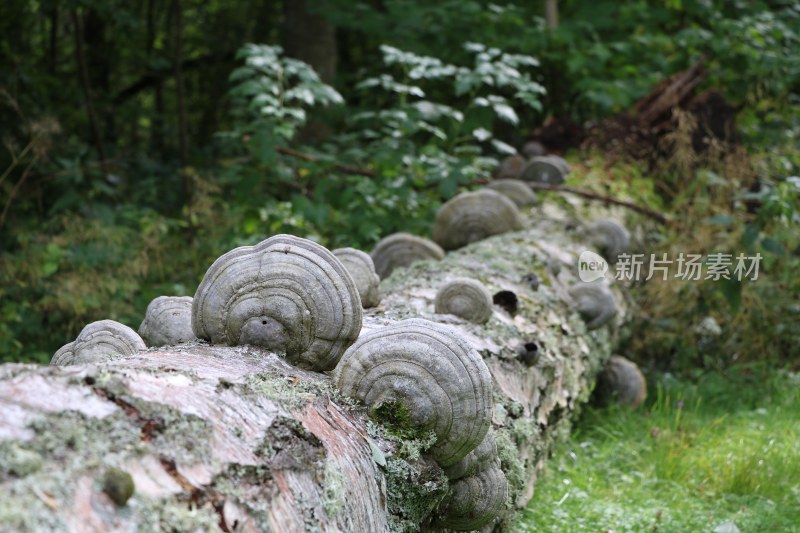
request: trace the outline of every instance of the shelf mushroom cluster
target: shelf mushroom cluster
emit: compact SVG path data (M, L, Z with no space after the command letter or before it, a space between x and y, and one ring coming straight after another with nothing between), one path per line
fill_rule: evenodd
M508 490L507 480L499 467L497 452L490 430L492 411L492 382L488 368L474 347L454 328L422 319L409 319L367 333L346 351L333 373L334 383L341 392L364 403L372 417L411 429L434 432L437 440L429 452L454 483L445 502L441 506L436 522L441 527L456 529L477 529L489 523L504 509Z
M434 304L436 313L454 315L478 324L486 323L492 315L493 309L493 301L492 296L486 287L478 281L470 278L458 278L448 282L438 290Z
M436 243L428 239L401 232L389 235L378 242L370 254L375 266L376 271L381 279L388 277L393 272L395 268L406 267L417 261L432 260L442 260L445 256L445 251Z
M450 489L431 522L437 527L459 530L480 529L493 521L506 507L509 486L500 464L491 425L493 408L491 374L480 355L458 328L415 317L362 333L362 309L380 305L379 283L396 269L407 267L418 261L442 260L446 253L482 239L523 228L521 211L539 203L527 181L560 184L570 169L565 160L530 149L530 160L515 156L502 163L498 179L479 191L461 193L442 205L433 224L433 240L405 233L395 233L381 240L369 254L353 248L330 250L309 240L287 235L275 235L256 245L236 248L220 256L208 269L193 297L158 297L151 302L138 332L111 319L88 324L74 341L57 350L50 363L54 365L84 364L131 356L149 347L173 345L200 339L223 345L256 345L282 355L292 364L315 371L332 371L333 382L342 393L366 404L370 418L422 431L433 431L437 438L429 453L450 480ZM438 289L434 304L436 314L451 314L476 324L488 323L493 314L493 297L480 281L463 277L450 280ZM568 291L569 302L591 331L610 322L616 314L616 302L609 288L601 282L574 284ZM643 397L644 383L633 362L613 358L603 375L605 389L618 390L625 403L638 404ZM600 221L585 226L587 240L613 261L629 247L628 232L613 221Z
M128 326L112 320L100 320L89 324L85 326L74 341L63 346L56 351L51 361L51 365L58 366L63 366L94 363L113 358L121 358L132 355L146 348L145 344L141 337Z
M564 159L556 155L544 155L543 153L529 152L527 158L522 155L516 154L509 156L502 161L495 174L497 179L511 179L550 185L559 185L563 183L570 171L570 166Z
M477 191L461 193L442 205L437 213L433 229L433 239L445 250L454 250L491 236L522 229L522 219L516 204L504 195L488 188L484 188Z
M362 323L361 301L354 280L340 260L324 247L309 240L287 235L276 235L256 245L237 248L223 255L212 264L200 284L193 300L192 327L197 337L217 344L238 345L247 344L259 346L284 355L289 362L310 370L330 370L335 366L342 354L358 338Z

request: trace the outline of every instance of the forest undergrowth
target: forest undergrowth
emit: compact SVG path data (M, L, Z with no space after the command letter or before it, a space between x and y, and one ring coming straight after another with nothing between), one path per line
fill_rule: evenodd
M781 371L762 365L740 365L723 372L708 372L691 379L662 373L649 379L650 397L646 404L634 412L626 408L585 409L569 441L556 448L534 495L518 524L517 531L546 532L697 532L788 533L800 531L800 418L800 374Z

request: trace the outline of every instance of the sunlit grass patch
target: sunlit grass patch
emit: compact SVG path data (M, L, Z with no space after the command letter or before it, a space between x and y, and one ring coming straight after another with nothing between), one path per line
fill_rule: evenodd
M800 532L800 381L797 375L777 373L767 379L764 369L731 372L725 377L709 374L692 384L680 383L666 375L653 386L654 393L645 408L633 412L618 408L600 410L588 409L578 423L572 440L557 450L517 528L521 531L618 532L632 531L710 531L727 522L732 522L743 532Z

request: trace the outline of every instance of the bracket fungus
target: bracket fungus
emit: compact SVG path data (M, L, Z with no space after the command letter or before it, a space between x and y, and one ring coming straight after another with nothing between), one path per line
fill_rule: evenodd
M422 319L409 319L365 333L346 351L333 373L334 383L341 392L362 402L367 406L370 416L398 424L407 429L433 431L438 439L429 452L443 469L458 463L482 442L489 430L492 414L491 377L486 365L476 350L456 329Z
M445 469L445 473L450 481L472 476L491 465L497 460L498 454L496 443L492 431L489 431L479 445L459 462Z
M354 281L360 297L363 308L367 308L377 306L380 300L379 295L379 291L380 279L376 272L374 263L370 255L360 250L352 248L342 248L333 250L333 254L341 261L350 274Z
M525 157L530 158L538 156L543 156L546 154L546 150L543 144L537 141L529 141L524 144L521 150L522 153Z
M442 260L445 255L445 251L433 241L407 233L394 233L384 238L377 243L370 255L374 263L375 269L381 279L387 278L395 268L407 266L416 261L429 260Z
M51 366L66 366L71 364L75 357L73 349L74 345L74 341L64 345L57 350L52 357L50 363Z
M642 404L647 394L646 381L638 366L633 362L621 356L612 356L599 374L595 391L595 397L600 405L606 405L612 401L634 408Z
M434 304L436 313L443 314L451 314L462 318L471 322L481 324L486 322L491 318L493 310L492 296L483 284L476 280L465 278L457 278L447 283L438 290Z
M192 297L159 296L150 302L147 308L145 317L138 330L139 334L149 347L155 347L173 345L191 341L196 338L192 329L191 315L192 309Z
M500 179L510 178L511 179L517 179L519 176L526 163L526 158L518 154L514 154L506 157L501 161L494 174L495 178Z
M236 248L219 257L207 271L195 294L192 312L192 327L196 336L218 344L237 345L247 344L256 345L283 354L290 363L313 370L331 370L343 353L357 338L362 326L362 307L355 283L345 267L329 250L309 240L287 235L275 235L256 245Z
M511 200L520 208L531 206L539 203L538 197L524 181L515 179L499 179L490 182L486 187L502 194Z
M558 156L550 155L546 156L539 156L531 158L522 170L519 176L520 180L553 185L559 185L563 183L570 170L569 165L564 159Z
M616 262L619 255L628 251L630 238L627 230L618 223L611 220L601 220L592 223L585 227L585 232L588 240L599 249L601 254L606 260L612 264Z
M101 320L89 324L82 329L75 341L62 347L56 352L51 360L50 364L54 366L62 366L100 362L111 359L133 355L138 352L146 349L145 343L137 333L128 326L112 320Z
M458 480L451 485L448 495L439 507L440 517L435 521L435 525L441 528L466 531L480 529L494 520L499 514L505 510L508 497L508 482L497 461L492 466L475 475Z
M573 301L573 307L579 313L586 323L587 328L590 330L599 328L611 320L616 314L617 310L616 301L613 294L607 286L601 283L594 282L590 283L580 282L571 286L569 290L569 294Z
M446 250L456 249L491 236L521 229L522 222L518 208L513 202L503 195L490 189L483 189L473 192L466 192L459 194L441 206L437 213L433 229L433 239Z

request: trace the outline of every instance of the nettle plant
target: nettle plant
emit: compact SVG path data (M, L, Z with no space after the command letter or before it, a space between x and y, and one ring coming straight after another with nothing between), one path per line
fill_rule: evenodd
M227 157L222 159L217 178L220 184L227 187L225 196L234 198L230 209L237 205L242 222L237 237L242 243L263 238L265 233L295 232L311 235L316 234L313 224L307 220L302 210L295 208L286 191L295 191L302 195L304 185L296 180L294 167L281 159L275 148L290 143L295 137L299 129L308 122L310 108L343 104L344 100L336 90L321 81L317 73L307 63L284 56L282 47L257 44L246 44L238 51L237 58L245 63L233 71L229 77L232 87L228 94L233 125L230 131L220 132L217 136ZM273 200L266 203L265 197Z
M498 163L494 156L516 153L513 147L495 137L492 132L494 121L498 119L515 126L520 123L515 107L524 106L540 112L544 87L534 80L531 70L540 64L534 57L509 53L477 43L465 43L464 48L475 57L471 67L446 64L437 58L419 55L386 45L381 46L384 64L396 73L383 73L360 82L358 88L371 91L378 89L390 97L390 102L379 110L367 110L352 117L352 126L358 128L359 136L375 151L389 150L405 154L402 163L410 175L424 176L426 183L437 183L442 196L451 197L460 185L486 174ZM458 107L434 100L431 94L442 94L458 103Z
M324 106L344 103L342 96L334 89L321 81L317 73L307 64L299 60L283 56L282 47L254 44L246 44L237 52L237 59L244 60L245 65L234 70L228 80L236 85L229 92L232 102L232 114L241 126L257 128L259 124L266 123L273 127L273 133L284 140L291 140L299 127L306 123L307 117L306 108L318 105Z
M359 87L366 92L361 110L350 119L350 130L332 137L319 148L314 161L285 158L277 153L275 147L292 141L312 106L340 104L344 101L335 90L321 82L309 65L283 56L280 47L247 44L238 54L246 63L232 73L231 106L237 127L224 135L237 156L223 162L222 181L230 184L239 197L238 205L251 205L243 228L273 228L277 225L268 206L251 204L255 199L268 197L288 202L302 232L331 246L370 247L384 235L398 231L426 234L441 201L454 195L463 184L487 175L497 163L496 156L516 151L492 134L496 119L517 126L519 105L538 110L544 89L533 80L531 70L539 64L533 57L510 54L472 42L465 47L474 57L473 67L449 65L436 58L413 54L388 46L382 47L386 71L363 81ZM330 165L343 162L367 170L350 174ZM278 220L277 227L289 231L284 220Z

